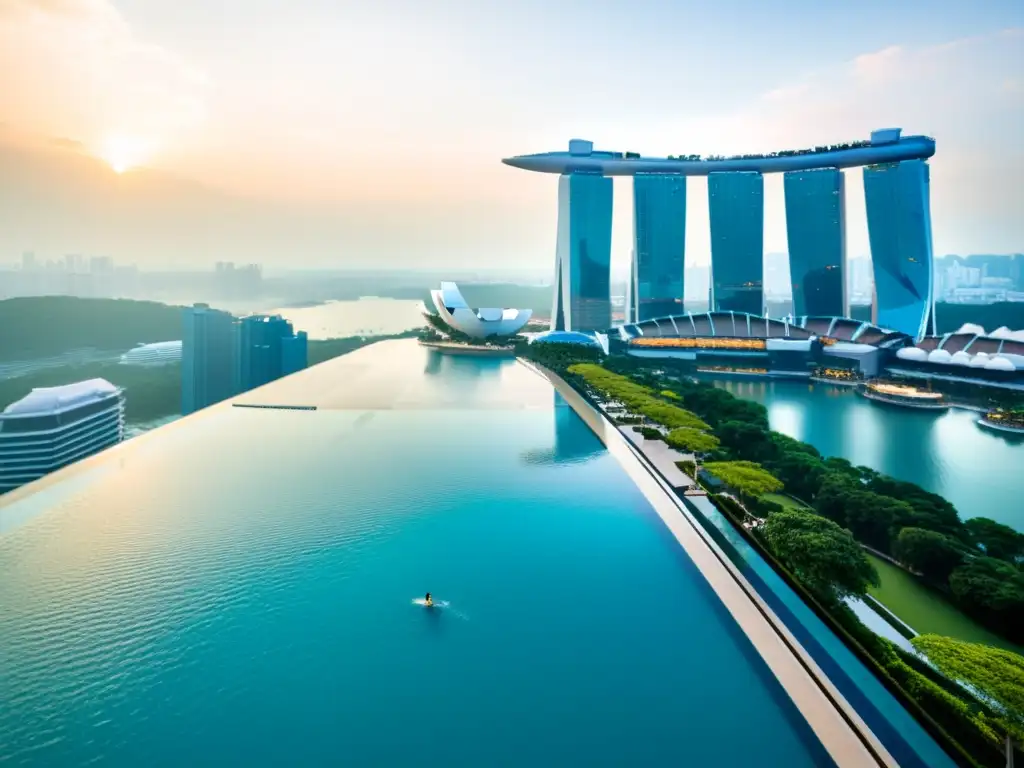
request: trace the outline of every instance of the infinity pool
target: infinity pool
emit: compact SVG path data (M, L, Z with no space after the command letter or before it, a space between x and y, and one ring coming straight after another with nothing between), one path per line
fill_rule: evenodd
M311 412L216 407L111 450L89 482L57 476L56 484L79 482L48 509L0 536L0 761L13 765L419 765L423 766L564 765L811 766L833 763L705 580L615 459L545 380L513 361L434 357L412 344L396 341L361 350L358 360L404 376L386 407L356 408L328 396ZM331 362L280 383L287 400L369 385ZM430 611L412 603L428 590L449 606ZM273 384L252 397L265 403L277 397Z

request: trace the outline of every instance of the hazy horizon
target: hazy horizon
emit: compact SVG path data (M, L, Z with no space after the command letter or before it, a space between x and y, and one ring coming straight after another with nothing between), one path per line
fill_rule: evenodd
M1019 140L1024 114L1024 7L1002 0L968 8L952 2L887 4L870 0L846 11L795 0L774 11L745 0L729 0L715 9L685 4L670 9L653 0L545 5L532 1L490 12L458 0L427 7L394 0L370 7L315 1L291 8L263 0L224 0L216 5L155 0L6 0L0 3L0 65L7 78L0 103L0 263L15 262L28 250L44 261L72 253L106 256L147 269L203 267L215 261L257 262L274 269L420 269L549 271L554 258L556 178L503 167L503 156L563 148L572 137L590 138L599 147L654 155L767 151L866 138L870 130L891 125L936 137L938 148L931 165L935 254L1024 252L1024 149ZM687 265L708 264L707 181L697 178L688 187ZM780 175L766 177L765 252L787 252ZM861 174L847 173L849 256L868 255ZM630 256L630 181L617 178L613 261L619 273Z

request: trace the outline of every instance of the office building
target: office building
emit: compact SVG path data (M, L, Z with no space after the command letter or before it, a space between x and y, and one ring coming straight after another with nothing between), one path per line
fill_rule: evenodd
M228 312L212 309L207 304L197 304L183 311L182 363L182 414L186 415L237 394L239 389L238 321Z
M636 322L680 313L683 309L686 212L686 177L678 174L638 174L633 178L634 206L634 241L626 309L626 322Z
M843 172L835 168L788 172L783 175L789 260L794 314L798 316L849 316L846 277L845 180Z
M124 433L124 399L122 391L104 379L93 379L62 386L33 389L27 396L7 406L0 415L0 493L5 493L120 442Z
M917 339L934 332L934 288L932 242L930 211L930 185L929 166L923 159L868 166L863 172L868 227L876 294L874 322L881 326L905 333Z
M736 311L759 315L763 313L763 238L764 204L763 175L758 172L711 173L708 178L712 273L711 290L712 307L721 311Z
M558 212L555 287L551 321L551 330L604 330L611 326L610 275L613 193L612 180L599 174L573 172L561 176L559 180L559 207Z
M238 353L239 367L239 392L244 392L305 368L307 364L307 337L305 332L294 333L291 323L279 316L254 315L241 319L239 326L239 349Z

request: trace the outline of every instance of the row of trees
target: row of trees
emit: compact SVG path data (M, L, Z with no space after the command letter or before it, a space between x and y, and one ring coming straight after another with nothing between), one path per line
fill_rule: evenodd
M689 409L710 424L719 449L709 452L707 468L717 460L754 462L779 480L787 493L806 502L815 512L850 531L858 541L900 560L977 620L1015 642L1024 642L1024 535L989 518L976 518L965 523L947 500L912 483L901 481L835 457L823 457L815 447L769 429L763 405L742 400L719 388L681 377L667 383L670 389L684 401ZM609 358L607 365L639 383L666 387L661 377L637 365L633 358ZM778 509L770 502L754 502L765 513Z

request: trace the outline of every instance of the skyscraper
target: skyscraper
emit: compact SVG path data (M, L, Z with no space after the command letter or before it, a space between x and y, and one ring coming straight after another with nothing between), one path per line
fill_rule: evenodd
M919 338L934 331L934 299L932 237L931 232L929 166L925 160L909 160L865 167L863 172L868 226L876 295L873 321L880 326Z
M305 368L307 364L307 337L303 331L296 335L291 324L280 316L255 315L241 319L239 331L239 391L244 392Z
M591 330L603 331L611 327L610 275L613 191L613 180L596 173L571 172L560 176L556 258L555 290L550 327L554 330L586 331Z
M784 187L789 258L794 314L798 316L847 316L846 273L845 181L842 170L828 169L793 171L784 174Z
M182 414L186 415L237 394L239 390L238 325L236 318L228 312L212 309L207 304L198 304L183 311L182 365Z
M678 174L636 174L633 179L634 197L634 244L627 301L627 321L634 322L681 313L683 309L686 206L686 177Z
M712 273L712 308L721 311L730 310L755 314L763 314L763 231L764 209L763 176L758 172L709 173L708 178Z

